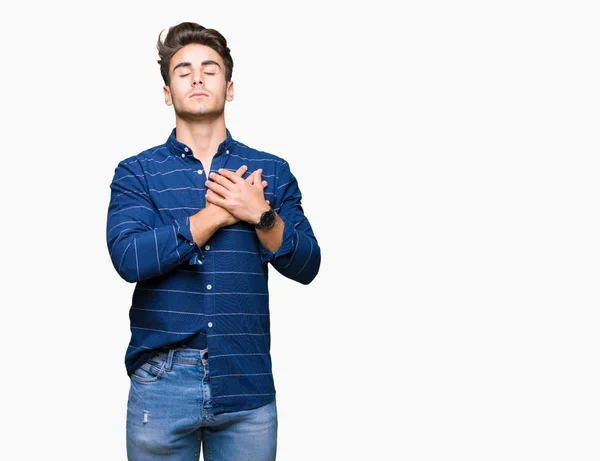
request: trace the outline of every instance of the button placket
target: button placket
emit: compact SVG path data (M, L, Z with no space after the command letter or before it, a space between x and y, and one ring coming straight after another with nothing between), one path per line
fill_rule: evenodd
M210 343L210 336L215 333L214 328L216 328L216 323L213 317L217 301L213 295L215 289L216 281L214 276L211 272L213 269L215 261L213 252L215 247L216 246L205 243L201 248L205 256L205 263L211 264L205 268L209 271L204 279L205 306L207 335L207 343Z

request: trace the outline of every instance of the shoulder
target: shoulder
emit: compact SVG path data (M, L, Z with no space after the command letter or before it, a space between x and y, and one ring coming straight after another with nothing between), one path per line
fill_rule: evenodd
M243 159L272 162L278 167L287 164L287 160L281 156L265 151L254 148L236 140L232 140L232 154Z
M139 153L126 157L119 161L118 167L132 168L136 168L144 170L147 169L147 166L153 164L161 164L173 156L165 144L155 146L151 147Z

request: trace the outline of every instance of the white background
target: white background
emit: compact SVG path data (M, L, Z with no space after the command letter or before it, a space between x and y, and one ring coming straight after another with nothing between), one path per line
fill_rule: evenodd
M9 460L125 460L125 423L128 382L123 361L129 338L128 310L134 286L120 279L110 262L105 237L110 182L118 161L166 140L174 124L173 109L164 105L155 44L161 30L183 21L194 21L224 33L234 58L235 100L226 106L226 124L236 140L288 159L303 191L303 206L322 248L322 268L314 283L304 287L271 271L272 354L279 412L278 460L599 460L599 397L598 336L599 218L599 18L592 1L502 1L454 1L386 2L141 2L27 2L2 7L2 233L4 242L2 391L3 451Z

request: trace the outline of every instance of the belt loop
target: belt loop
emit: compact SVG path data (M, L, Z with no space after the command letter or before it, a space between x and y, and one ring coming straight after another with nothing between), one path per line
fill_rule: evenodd
M176 349L170 349L168 355L166 365L166 371L169 372L170 372L172 368L173 358L174 354Z

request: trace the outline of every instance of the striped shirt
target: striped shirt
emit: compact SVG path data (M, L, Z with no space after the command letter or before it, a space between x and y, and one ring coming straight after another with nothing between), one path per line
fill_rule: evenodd
M201 247L195 243L191 234L189 217L205 207L207 173L189 147L177 140L174 129L165 143L120 161L116 168L110 187L111 193L107 216L107 245L114 268L123 279L135 284L129 313L131 337L125 356L125 366L129 375L146 360L152 351L178 344L192 338L204 337L209 351L212 404L215 413L252 409L266 404L276 398L270 353L270 332L268 274L269 263L284 276L304 284L311 283L320 268L320 249L301 204L301 191L288 163L280 157L251 148L233 139L229 131L211 161L211 173L221 168L235 171L242 165L248 165L246 177L260 167L268 184L264 191L265 197L285 223L281 247L274 254L262 246L252 225L242 221L219 229Z

